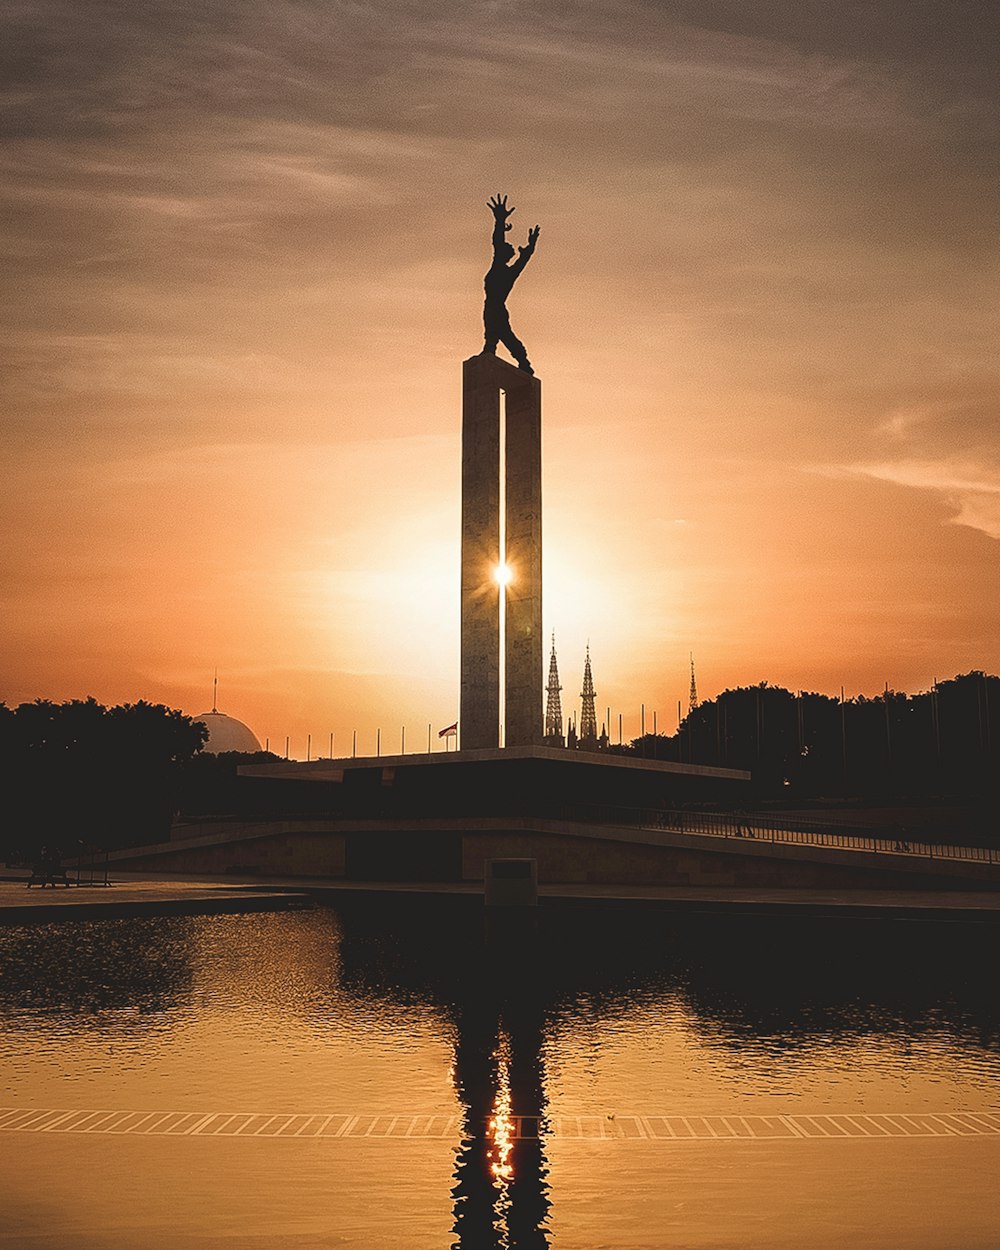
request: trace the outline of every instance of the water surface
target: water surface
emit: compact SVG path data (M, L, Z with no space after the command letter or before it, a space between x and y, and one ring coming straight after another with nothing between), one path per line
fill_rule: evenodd
M990 926L672 917L656 909L561 905L543 908L536 933L485 936L480 900L351 899L314 911L72 922L0 930L0 1061L4 1109L52 1113L0 1120L2 1245L65 1250L238 1247L616 1247L901 1247L973 1250L997 1245L1000 1129L1000 1020L994 975L1000 943Z

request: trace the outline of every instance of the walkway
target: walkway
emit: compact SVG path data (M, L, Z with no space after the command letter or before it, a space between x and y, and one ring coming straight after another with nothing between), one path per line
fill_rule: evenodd
M186 880L149 879L119 880L108 886L26 887L27 874L21 880L0 880L0 924L43 923L56 920L122 916L136 914L197 914L281 909L309 904L308 896L300 885L283 884L275 888L257 883L224 883L190 879Z
M123 875L110 887L26 888L22 881L0 881L0 925L137 914L196 914L287 909L335 901L337 896L360 895L482 898L482 884L474 882L351 882L335 879L239 879L217 883L199 878L155 878ZM933 890L815 890L679 886L612 886L584 884L551 884L540 886L541 905L632 904L658 905L679 913L856 919L926 920L986 923L1000 923L1000 892Z
M1000 1136L1000 1116L989 1107L985 1110L861 1113L856 1111L782 1114L636 1114L508 1116L504 1124L510 1139L552 1138L679 1145L688 1142L728 1142L774 1140L867 1140ZM373 1138L396 1141L432 1138L455 1141L467 1130L464 1117L444 1114L369 1114L248 1111L143 1111L19 1108L0 1108L0 1133L231 1137L324 1139Z
M850 826L835 828L817 823L783 820L780 816L740 815L732 813L701 812L585 805L565 805L551 809L551 814L563 819L590 820L645 829L746 841L748 845L758 842L796 846L808 846L869 855L898 856L921 861L955 861L1000 867L1000 850L984 846L965 846L916 840L907 835L881 836Z

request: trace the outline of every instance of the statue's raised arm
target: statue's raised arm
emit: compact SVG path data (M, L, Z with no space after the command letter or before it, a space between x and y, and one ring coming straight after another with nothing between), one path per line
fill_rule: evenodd
M514 206L507 207L507 197L497 194L488 201L487 205L494 214L494 227L492 239L495 257L501 244L505 244L505 236L512 228L509 218L515 210Z
M493 260L485 279L485 297L484 318L485 336L484 353L495 354L498 342L503 342L517 362L519 368L529 373L534 372L528 359L525 347L512 331L506 306L506 299L516 280L534 253L540 231L537 225L529 230L527 244L516 249L505 238L512 228L509 219L515 209L507 204L507 196L498 193L486 203L495 218L492 236Z

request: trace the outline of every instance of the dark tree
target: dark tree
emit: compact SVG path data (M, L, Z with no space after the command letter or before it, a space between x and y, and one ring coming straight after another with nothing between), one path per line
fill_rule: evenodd
M8 768L5 802L10 818L4 831L3 850L8 855L33 856L42 845L58 848L65 857L73 854L81 843L106 849L166 838L175 806L179 766L200 751L208 735L204 725L162 705L140 702L107 709L92 699L56 704L41 700L11 709L4 707L0 716L3 756Z
M790 691L764 683L725 691L689 712L674 735L648 735L613 751L653 758L750 770L757 797L893 799L948 798L980 804L996 799L1000 782L1000 678L976 671L937 684L931 691L912 695L887 690L875 699L861 696L844 701L820 694Z

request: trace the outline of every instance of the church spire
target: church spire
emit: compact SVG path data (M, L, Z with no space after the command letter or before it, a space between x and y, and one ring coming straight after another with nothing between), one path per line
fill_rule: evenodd
M552 633L552 645L546 694L545 730L544 739L547 746L565 746L562 730L562 718L560 692L562 688L559 681L554 632Z
M588 642L586 654L583 683L583 689L581 693L582 707L579 735L581 746L593 748L596 744L598 735L595 702L596 694L593 683L589 646Z

